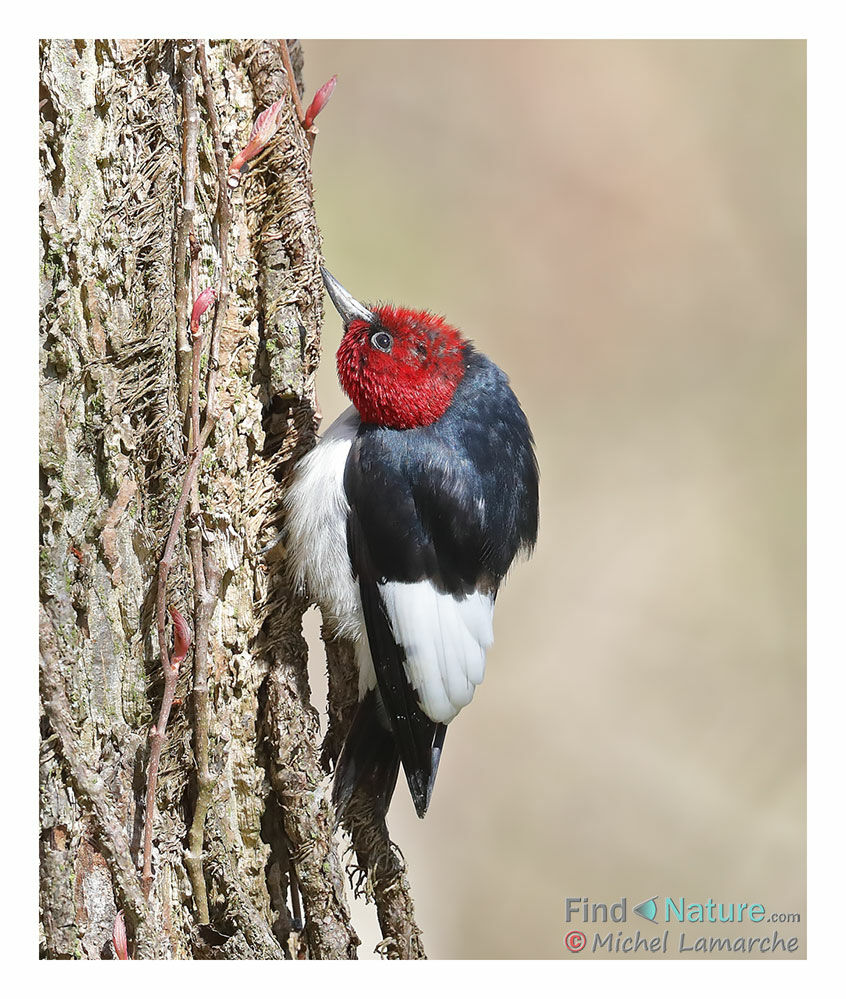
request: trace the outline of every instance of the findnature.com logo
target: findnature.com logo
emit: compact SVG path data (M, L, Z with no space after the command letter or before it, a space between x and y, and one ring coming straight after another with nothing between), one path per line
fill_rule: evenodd
M688 954L693 955L737 953L757 956L797 952L799 947L799 936L788 936L770 924L801 924L800 913L769 912L762 902L722 902L709 898L703 902L680 897L655 895L630 906L627 897L613 903L593 902L587 897L566 897L565 902L565 922L586 924L588 929L568 929L564 936L565 949L575 954L585 951L600 954ZM638 927L630 934L627 929L609 929L607 923L627 923L630 914L657 926L664 924L663 932L651 934ZM701 932L707 928L716 930L717 924L740 931L732 933ZM602 928L593 929L594 924L603 924ZM673 929L683 925L684 929Z

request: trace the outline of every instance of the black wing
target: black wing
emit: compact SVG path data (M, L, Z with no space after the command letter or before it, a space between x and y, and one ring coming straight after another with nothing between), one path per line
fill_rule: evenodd
M358 579L366 628L380 695L394 735L416 808L421 818L428 807L447 725L431 720L423 710L407 676L405 651L397 642L378 586L383 583L428 581L437 591L460 599L477 590L493 595L518 549L532 547L537 529L537 470L528 426L502 372L482 356L468 349L468 370L446 415L432 427L400 431L363 424L350 450L345 475L345 490L349 501L348 546L353 571Z

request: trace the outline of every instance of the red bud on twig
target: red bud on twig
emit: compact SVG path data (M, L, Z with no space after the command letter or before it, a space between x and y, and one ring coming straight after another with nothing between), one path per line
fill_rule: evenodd
M169 606L169 611L173 623L174 641L173 653L171 657L171 666L175 670L181 662L185 659L190 646L192 637L191 632L183 616L173 606Z
M230 185L237 186L239 176L244 166L262 150L277 132L281 123L281 113L284 101L280 99L260 113L256 120L248 142L234 158L229 167Z
M337 74L331 77L316 93L304 116L303 126L305 130L309 130L313 124L315 119L320 112L327 104L337 84Z
M207 288L199 294L193 305L190 323L191 332L195 335L199 332L200 320L202 316L216 299L217 293L214 288Z
M115 951L119 960L131 960L128 949L125 923L123 911L119 911L116 915L114 923L112 940Z

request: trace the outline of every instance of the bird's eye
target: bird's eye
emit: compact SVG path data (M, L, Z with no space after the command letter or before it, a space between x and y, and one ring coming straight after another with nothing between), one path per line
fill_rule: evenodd
M372 346L381 351L387 353L391 350L393 343L393 338L388 332L380 331L372 335L371 340Z

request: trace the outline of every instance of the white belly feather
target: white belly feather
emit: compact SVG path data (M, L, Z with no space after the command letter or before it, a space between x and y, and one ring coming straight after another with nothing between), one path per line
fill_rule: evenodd
M364 625L358 586L353 577L348 553L346 529L349 506L343 486L344 471L351 445L360 424L359 414L351 405L332 424L317 444L298 464L285 497L289 563L295 585L306 587L311 597L321 608L327 625L335 637L356 641L364 636Z
M289 563L295 584L306 587L312 599L321 607L325 623L335 637L354 641L359 669L359 696L376 686L376 677L367 639L358 585L352 573L347 546L346 528L349 506L342 482L349 451L360 424L359 413L351 406L335 420L314 449L299 462L285 497ZM476 686L483 681L486 650L492 643L493 596L478 591L460 599L440 592L427 580L411 583L385 582L378 587L396 643L403 647L406 659L406 675L424 712L434 721L448 723L471 701Z

